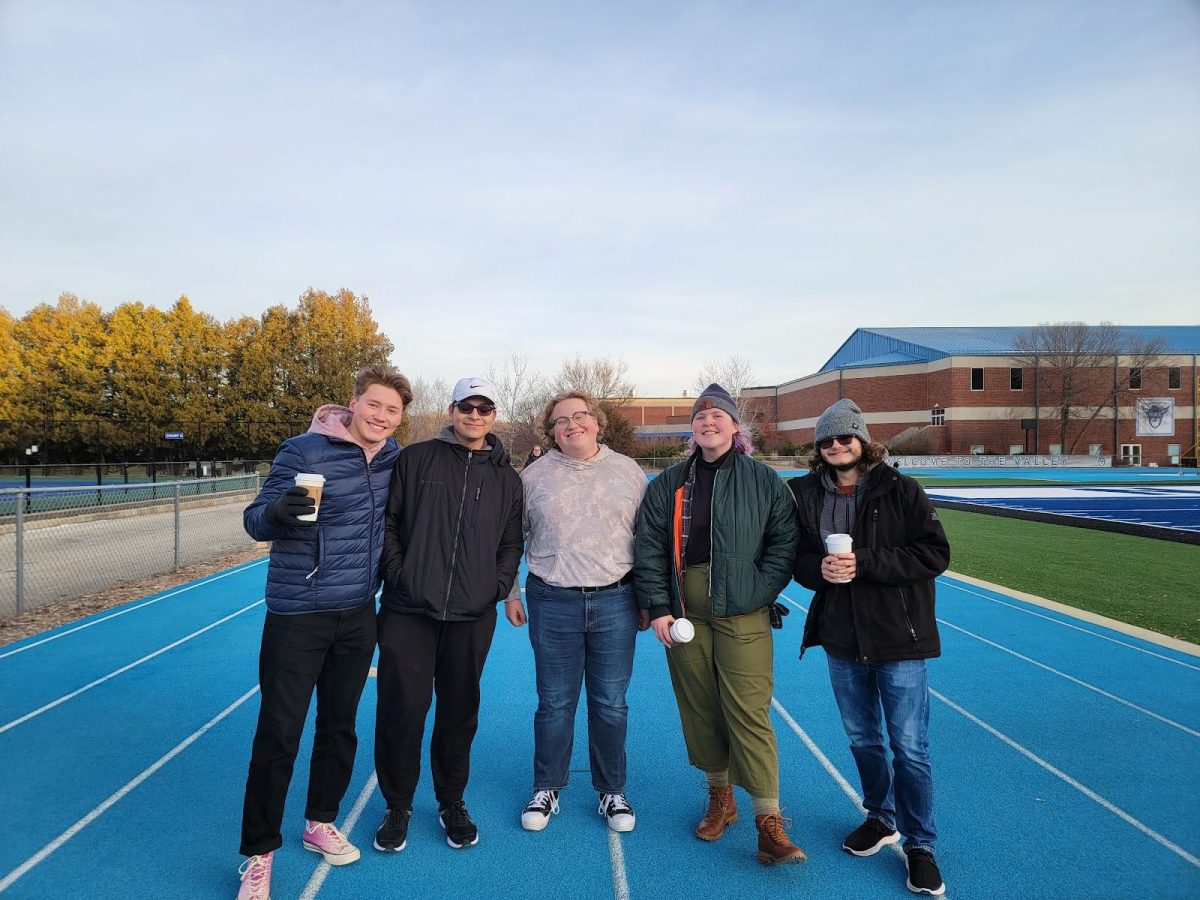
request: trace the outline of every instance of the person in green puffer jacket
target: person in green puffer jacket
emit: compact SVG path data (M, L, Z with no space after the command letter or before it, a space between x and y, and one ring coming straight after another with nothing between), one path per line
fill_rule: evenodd
M669 468L650 483L639 511L635 541L634 581L640 606L648 611L655 634L665 648L690 763L705 773L708 784L708 808L694 831L701 839L715 842L738 817L731 786L740 785L751 795L758 832L758 858L762 863L803 862L806 856L785 834L780 806L777 744L769 716L773 685L772 607L790 580L797 543L795 502L782 480L769 468L749 457L749 437L739 430L739 413L731 395L715 383L701 394L692 408L693 452L688 460ZM692 641L676 641L671 625L684 618L695 628Z

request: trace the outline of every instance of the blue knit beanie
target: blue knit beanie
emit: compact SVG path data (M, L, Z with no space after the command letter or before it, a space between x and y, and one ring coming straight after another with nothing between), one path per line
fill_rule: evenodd
M726 412L737 424L740 420L736 404L731 396L723 387L716 383L712 383L701 393L692 407L691 416L693 420L699 411L715 408Z

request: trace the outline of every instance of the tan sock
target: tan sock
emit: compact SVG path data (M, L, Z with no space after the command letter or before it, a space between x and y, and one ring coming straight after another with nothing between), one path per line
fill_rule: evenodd
M756 817L766 815L778 814L781 810L778 798L772 798L756 797L752 796L753 812Z
M715 772L707 772L705 773L708 786L714 788L724 788L730 785L728 769Z

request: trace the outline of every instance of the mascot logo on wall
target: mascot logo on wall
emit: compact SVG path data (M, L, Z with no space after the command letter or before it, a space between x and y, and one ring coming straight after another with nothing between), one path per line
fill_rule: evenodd
M1135 403L1136 415L1136 436L1175 436L1175 403L1174 398L1138 398Z

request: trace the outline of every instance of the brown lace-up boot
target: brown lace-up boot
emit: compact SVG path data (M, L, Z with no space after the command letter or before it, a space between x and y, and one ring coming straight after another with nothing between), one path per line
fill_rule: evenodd
M695 829L696 836L705 841L715 841L721 838L726 827L737 821L738 815L732 785L721 787L708 787L709 803L705 814Z
M755 820L758 831L758 861L770 865L778 863L801 863L806 861L806 856L803 850L793 844L785 833L785 824L781 813L756 816Z

